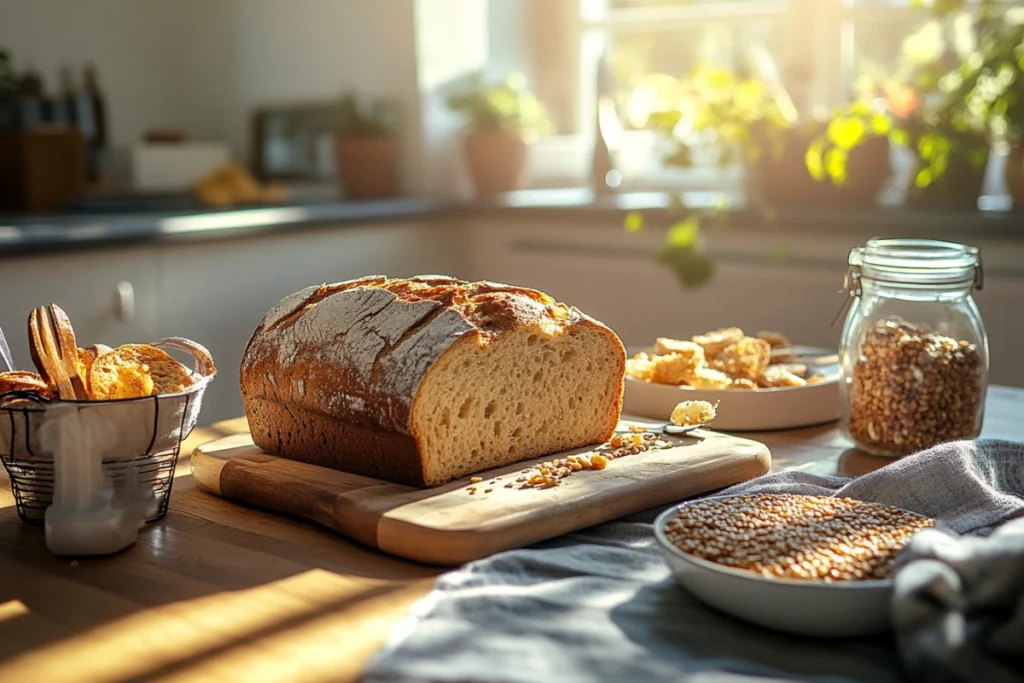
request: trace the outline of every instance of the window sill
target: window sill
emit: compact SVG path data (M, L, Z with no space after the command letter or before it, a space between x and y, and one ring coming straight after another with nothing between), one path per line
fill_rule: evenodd
M668 147L654 134L647 131L629 131L623 133L618 144L609 144L614 164L621 177L617 191L654 191L675 192L681 190L736 192L742 190L743 170L741 166L718 167L707 165L690 168L667 167L660 161L668 154ZM593 149L593 137L581 135L546 136L538 140L533 150L530 169L531 187L536 189L590 186Z

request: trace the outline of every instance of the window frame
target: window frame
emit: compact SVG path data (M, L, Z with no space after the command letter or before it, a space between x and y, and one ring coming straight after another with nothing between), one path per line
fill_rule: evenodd
M932 16L928 8L893 5L861 5L852 0L731 0L690 6L610 9L610 0L570 0L575 9L571 29L577 56L573 77L562 82L565 87L573 87L576 94L574 131L541 138L533 156L534 177L538 185L553 186L577 183L587 178L596 125L596 69L610 34L641 30L677 30L693 27L694 23L738 23L760 18L778 19L782 29L791 33L787 41L789 72L781 75L798 101L801 115L830 111L848 100L854 85L854 27L860 22L904 21L918 17L923 22ZM653 169L654 159L643 160L641 151L619 160L625 186L637 184L647 188L688 186L711 187L743 182L736 169L722 169L716 172L696 169ZM623 131L613 152L620 156L627 150L646 150L651 154L660 148L654 134L647 131ZM1007 6L1022 6L1020 0L1003 0ZM799 65L808 65L805 73L799 73Z

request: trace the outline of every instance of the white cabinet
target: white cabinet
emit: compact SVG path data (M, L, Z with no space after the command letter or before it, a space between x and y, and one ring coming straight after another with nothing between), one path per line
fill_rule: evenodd
M611 218L597 222L516 221L508 219L477 222L472 228L474 276L495 279L541 290L588 313L613 328L627 346L649 346L657 336L678 336L684 338L720 327L739 326L750 330L777 329L808 345L837 346L841 326L829 326L843 300L835 294L843 279L845 253L841 247L813 260L794 257L788 264L772 264L767 258L716 254L714 279L701 289L683 289L671 272L652 259L661 238L656 234L629 235Z
M477 220L470 227L472 276L537 288L574 305L613 328L627 346L648 346L658 336L688 336L734 324L748 330L771 329L780 331L802 344L836 348L844 319L834 321L847 299L841 290L849 248L862 244L871 236L865 228L862 234L822 233L809 237L784 231L725 230L710 243L716 269L713 280L700 290L683 290L670 272L651 259L661 237L657 233L630 235L612 218L598 220L531 220L510 218ZM1024 357L1018 351L1024 331L1024 272L1024 246L1010 241L972 241L983 250L987 273L984 290L975 294L989 334L992 383L1024 387ZM790 251L781 261L771 257L783 245Z
M238 370L242 355L251 334L268 310L284 297L307 286L377 274L395 277L434 273L466 277L468 260L461 223L422 222L386 223L330 229L301 229L248 238L161 246L159 250L160 334L189 337L210 349L219 373L208 389L201 419L207 423L243 414L238 382Z
M0 321L12 350L16 365L25 369L34 369L28 350L27 320L32 308L54 302L67 312L72 322L80 346L102 343L112 346L130 342L146 342L156 338L158 328L156 253L151 247L33 255L0 260Z

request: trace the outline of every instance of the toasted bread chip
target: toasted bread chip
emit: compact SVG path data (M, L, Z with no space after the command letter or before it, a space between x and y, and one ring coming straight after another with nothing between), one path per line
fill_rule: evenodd
M791 347L792 345L786 336L778 332L761 330L761 331L757 332L756 337L768 342L773 349L781 347Z
M655 383L679 385L690 383L689 379L697 373L702 366L702 358L673 353L667 355L657 356L651 361L650 376L650 381Z
M94 399L103 400L130 398L180 392L192 384L192 380L182 365L160 349L144 344L127 344L102 355L93 362L90 374L91 391Z
M735 379L741 378L756 380L769 364L771 350L768 342L752 337L743 337L740 341L727 347L715 358L709 363L710 367L725 373Z
M792 362L797 356L796 352L790 347L778 347L776 348L772 348L770 356L770 364L778 364Z
M784 365L769 365L764 372L759 380L759 385L766 388L791 387L797 387L806 385L807 383L804 379L788 371Z
M45 397L49 398L53 398L53 391L42 378L39 374L27 371L11 371L0 373L0 394L18 391L28 391L35 392Z
M626 374L642 381L650 381L652 363L652 359L647 353L640 353L626 360Z
M687 400L677 404L673 410L669 421L674 425L680 427L706 424L712 421L716 416L716 406L707 401L697 400Z
M736 327L725 328L692 337L692 341L701 346L704 350L705 357L710 360L715 358L727 347L740 341L745 336L743 330Z
M660 355L677 354L693 359L696 362L703 362L705 358L704 349L698 344L692 341L678 340L666 338L656 338L656 353Z
M686 383L698 389L724 389L728 388L732 381L730 377L724 373L707 367L702 367L697 369L694 373L686 378Z
M776 364L784 368L789 372L795 375L806 379L808 374L808 368L806 364L798 363L785 363Z
M113 350L112 348L103 344L96 344L87 348L78 348L77 366L86 386L88 397L92 399L90 376L92 365L98 357Z

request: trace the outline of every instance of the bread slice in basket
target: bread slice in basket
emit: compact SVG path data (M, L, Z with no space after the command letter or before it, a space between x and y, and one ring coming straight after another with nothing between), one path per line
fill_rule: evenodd
M608 327L538 291L488 282L470 283L439 275L390 280L381 276L309 288L288 297L268 313L252 335L241 364L240 385L253 441L269 453L354 473L417 486L436 486L466 475L573 448L604 442L613 434L621 408L626 350Z

